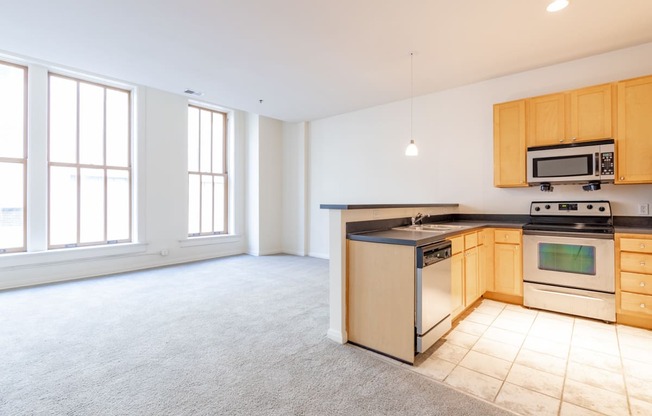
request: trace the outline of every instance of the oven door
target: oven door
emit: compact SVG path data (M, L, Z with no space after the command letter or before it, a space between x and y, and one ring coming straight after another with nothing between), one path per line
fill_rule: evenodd
M611 235L607 238L596 238L588 237L579 233L542 233L531 231L523 237L523 277L525 282L547 284L556 286L583 289L608 293L615 293L614 248L614 242Z

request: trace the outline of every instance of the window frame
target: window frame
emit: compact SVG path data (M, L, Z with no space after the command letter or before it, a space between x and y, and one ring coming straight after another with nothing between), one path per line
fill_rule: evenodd
M49 71L47 77L47 194L47 250L56 249L95 246L104 246L125 243L133 242L133 203L134 199L133 190L133 164L132 133L133 125L132 90ZM76 82L76 133L75 142L76 148L75 153L76 163L62 162L53 162L50 157L51 147L51 77L56 77ZM59 244L55 245L51 244L51 171L53 166L75 168L77 175L76 186L77 194L76 243ZM83 83L103 88L103 135L102 139L103 153L103 161L102 165L80 163L80 86ZM104 174L104 199L103 203L104 211L104 240L81 243L81 214L80 210L81 200L81 169L89 169L102 170ZM106 116L107 90L114 90L127 94L127 166L119 166L107 165L107 133ZM127 239L115 240L107 240L108 226L107 206L108 178L107 174L108 170L116 170L128 172L129 194L129 217L128 221L129 235Z
M0 60L0 64L13 67L19 68L23 70L23 158L13 158L0 156L0 163L14 163L23 165L23 239L23 243L22 247L12 247L4 248L0 247L0 254L21 252L25 252L27 249L27 176L28 152L28 74L29 68L25 65L21 65L6 61Z
M229 114L228 112L193 103L188 103L187 112L190 108L194 108L198 110L199 120L198 128L197 171L191 171L188 165L188 186L190 186L190 179L193 174L199 177L199 233L190 233L190 188L188 188L188 219L187 223L188 229L187 238L227 235L229 234L229 190L228 141L228 130ZM211 113L211 141L210 152L211 156L210 160L211 167L210 172L202 172L201 163L202 154L201 149L202 138L201 125L201 111L207 111ZM202 232L202 214L203 206L202 202L203 194L201 183L202 176L210 176L212 179L212 200L211 205L212 211L211 220L212 224L210 232ZM213 173L213 150L215 145L214 117L216 114L221 116L223 120L222 125L221 139L222 143L222 163L224 168L222 173ZM223 206L223 218L224 230L219 231L215 231L215 177L222 177L224 185ZM186 141L188 148L190 144L188 135L186 135ZM187 122L190 123L189 117Z

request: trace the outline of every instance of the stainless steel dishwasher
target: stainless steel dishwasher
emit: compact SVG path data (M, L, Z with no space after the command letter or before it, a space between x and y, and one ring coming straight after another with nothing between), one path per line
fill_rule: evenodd
M444 334L451 328L451 243L448 239L440 242L417 248L416 253L417 258L415 328L416 326L416 352L420 353L425 351L429 348Z

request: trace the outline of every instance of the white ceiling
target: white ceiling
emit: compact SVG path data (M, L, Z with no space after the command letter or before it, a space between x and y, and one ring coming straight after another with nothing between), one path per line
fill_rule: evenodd
M652 41L652 0L573 0L566 10L553 14L545 12L548 0L144 0L19 0L5 2L0 9L0 50L177 93L189 87L206 93L200 100L289 121L311 120L410 97L410 51L414 51L414 86L415 96L513 73Z

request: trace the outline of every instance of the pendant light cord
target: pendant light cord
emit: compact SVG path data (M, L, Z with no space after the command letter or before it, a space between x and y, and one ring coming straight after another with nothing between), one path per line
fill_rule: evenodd
M410 52L410 61L411 59L410 65L411 69L410 70L411 74L410 76L411 80L410 91L410 140L414 140L413 131L413 58L414 52Z

